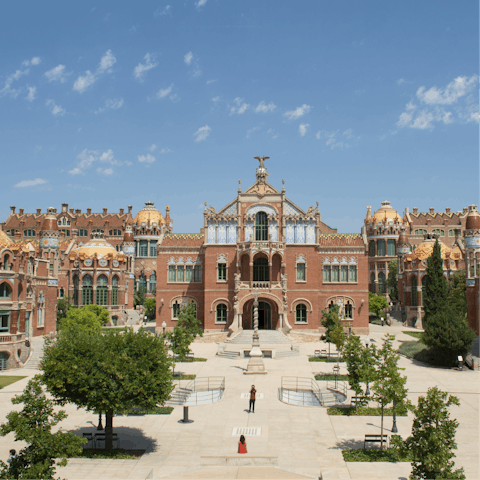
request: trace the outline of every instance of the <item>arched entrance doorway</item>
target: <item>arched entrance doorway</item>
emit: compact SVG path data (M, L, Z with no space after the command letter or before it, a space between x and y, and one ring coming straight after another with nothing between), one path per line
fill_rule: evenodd
M260 300L258 308L258 329L272 329L272 311L270 304ZM254 315L254 310L252 307L252 313L251 324L253 329Z
M278 308L275 302L269 301L263 298L264 299L259 299L258 312L258 329L274 329L278 327ZM242 326L245 329L253 329L253 299L248 299L243 307Z

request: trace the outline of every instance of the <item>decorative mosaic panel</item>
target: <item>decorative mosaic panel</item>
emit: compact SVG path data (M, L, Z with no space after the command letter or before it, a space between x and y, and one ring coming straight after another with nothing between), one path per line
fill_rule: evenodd
M297 263L305 263L306 261L305 257L301 254L300 254L297 259Z
M223 212L221 213L225 214L236 215L237 213L237 203L235 202Z
M264 205L258 205L249 209L248 208L247 214L250 215L258 213L260 211L262 211L268 214L272 214L275 215L276 213L274 209L268 206Z
M225 221L221 219L218 223L217 234L218 232L218 238L217 243L223 244L227 243L227 225Z
M207 224L207 243L216 243L216 224L214 220L209 220Z
M228 243L236 243L237 241L237 222L231 221L228 226Z
M254 232L254 225L252 221L247 221L246 226L245 233L246 237L245 240L248 241L250 240L250 236L253 236Z
M466 237L464 238L465 246L468 247L472 248L477 247L477 248L480 247L480 237L478 236L474 236L476 237Z
M352 264L356 264L357 263L355 259L356 258L351 257L350 262L348 263Z
M178 265L184 265L183 257L180 257L178 261L177 262Z
M307 238L306 243L315 243L315 221L313 220L308 220L307 225Z
M274 220L272 220L269 225L269 234L271 237L272 241L277 241L278 237L278 231L277 222Z
M42 238L40 241L40 245L44 248L57 248L59 244L59 242L58 238Z
M328 257L326 257L323 262L323 264L330 264L330 261Z
M124 245L122 249L123 253L128 254L135 254L135 247L133 246L128 246Z
M285 202L285 213L288 214L301 214L301 212L291 204L289 202Z
M58 286L58 280L56 279L49 279L48 281L48 285L57 286Z
M175 261L173 257L171 257L168 263L170 265L175 265Z
M293 220L287 220L286 229L286 242L287 244L291 244L295 243L295 224Z
M227 261L227 260L222 253L218 259L217 258L217 263L226 263Z
M296 229L296 243L305 243L305 224L302 219L297 222Z

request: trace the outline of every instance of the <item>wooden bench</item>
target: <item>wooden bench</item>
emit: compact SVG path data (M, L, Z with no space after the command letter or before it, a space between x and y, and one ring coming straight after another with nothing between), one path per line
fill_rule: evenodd
M360 405L360 401L362 401L356 396L352 396L351 401L351 402L350 406L353 407L359 405Z
M382 439L380 434L370 435L366 434L365 436L364 443L364 450L366 446L366 443L382 443ZM383 443L385 443L385 446L388 446L388 437L387 435L383 435Z
M97 442L105 442L105 433L95 433L95 447L96 449ZM112 439L115 444L116 442L116 448L119 448L119 441L117 432L112 434Z
M83 435L83 437L87 439L87 444L84 445L87 445L90 441L91 443L92 448L95 448L95 440L93 434L94 433L88 432L84 432Z

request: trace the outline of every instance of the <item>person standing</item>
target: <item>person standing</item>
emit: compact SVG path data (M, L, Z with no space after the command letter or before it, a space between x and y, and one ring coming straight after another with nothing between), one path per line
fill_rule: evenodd
M243 454L247 453L247 446L246 441L244 435L241 435L238 444L238 453Z
M252 385L250 392L249 410L248 412L252 411L254 413L255 404L256 396L256 390L254 385Z

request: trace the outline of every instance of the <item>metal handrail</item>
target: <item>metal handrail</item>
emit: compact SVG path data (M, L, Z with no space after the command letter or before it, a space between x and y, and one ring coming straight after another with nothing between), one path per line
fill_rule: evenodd
M327 380L327 389L335 391L342 394L346 397L347 395L347 386L346 382L337 380Z
M300 377L282 377L281 382L281 394L283 395L285 390L287 393L288 400L290 395L289 391L294 391L302 394L302 404L305 405L305 393L311 391L317 399L322 406L323 404L323 397L320 389L316 381L310 378Z
M202 400L209 398L213 401L216 395L220 397L222 396L225 389L225 377L201 377L189 381L185 387L181 387L180 381L178 387L188 391L181 394L184 403L195 394L195 400L194 404L198 404Z

